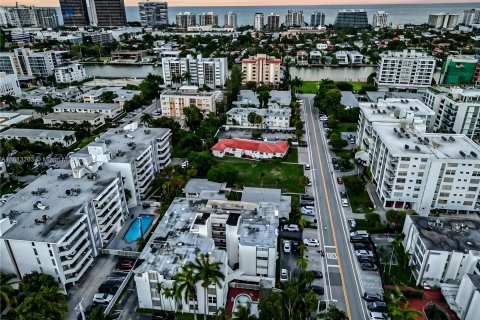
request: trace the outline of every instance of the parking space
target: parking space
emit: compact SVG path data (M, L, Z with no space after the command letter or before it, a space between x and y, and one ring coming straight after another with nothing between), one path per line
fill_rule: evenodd
M350 144L343 149L347 150L354 150L356 146L356 138L357 140L356 132L341 132L341 138L349 143Z
M308 259L307 270L314 271L321 271L324 277L322 279L316 278L313 283L315 285L319 285L325 287L325 273L323 260L327 258L326 256L322 257L320 252L324 248L321 246L317 247L307 247L307 250L304 256ZM315 239L319 240L318 237L318 233L317 229L303 229L303 239Z

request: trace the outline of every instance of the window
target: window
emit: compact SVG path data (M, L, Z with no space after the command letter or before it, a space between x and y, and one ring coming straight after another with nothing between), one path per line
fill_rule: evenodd
M442 192L438 195L441 197L449 197L449 193Z
M452 178L444 178L444 182L449 183L451 183L455 180Z
M458 167L458 163L448 163L447 166L450 167Z
M445 173L447 175L453 175L457 172L454 170L446 170Z
M468 206L470 206L474 203L471 201L465 201L464 200L463 205Z
M215 303L216 305L217 301L217 297L215 296L209 296L208 299L208 303Z
M33 250L35 255L38 255L38 253L36 249L34 248Z
M466 197L468 199L474 199L476 195L474 194L466 194L465 198Z
M418 176L421 177L425 176L424 175L424 172L418 172Z
M478 187L469 187L468 191L477 191Z

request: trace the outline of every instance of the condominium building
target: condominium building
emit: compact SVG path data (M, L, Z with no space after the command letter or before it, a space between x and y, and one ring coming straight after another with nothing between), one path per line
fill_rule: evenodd
M293 26L299 27L303 27L305 26L304 19L303 11L301 10L288 10L286 15L285 26L288 27L295 27Z
M464 10L462 20L462 24L463 24L467 26L471 26L474 24L480 24L480 8L476 8L478 9L472 9Z
M388 13L384 11L378 11L373 14L373 20L372 27L377 28L385 28L387 27L387 23Z
M92 24L95 26L103 27L122 26L126 26L127 24L124 0L90 0L90 5L92 17Z
M33 51L27 48L16 48L13 53L11 52L0 52L0 71L9 74L15 73L18 77L22 76L37 77L45 78L54 73L54 69L62 64L62 56L63 52L51 51Z
M227 113L227 124L232 125L246 127L251 127L258 126L258 124L249 122L248 115L253 112L261 116L262 120L261 126L266 129L282 129L284 130L290 127L291 109L282 107L276 103L269 103L267 109L249 108L234 108L230 109Z
M64 24L66 26L77 26L77 27L90 25L90 21L89 17L87 4L87 0L59 0Z
M65 292L67 288L80 282L95 258L99 253L98 249L105 246L121 228L128 214L121 173L103 170L81 178L73 177L71 171L62 169L54 170L50 169L26 187L20 190L2 206L3 216L0 221L0 246L2 253L0 265L2 271L16 274L20 278L26 274L35 271L51 275L58 281Z
M436 116L435 120L430 123L430 130L437 132L455 133L464 134L470 138L476 140L480 140L480 89L470 88L440 87L432 87L427 90L424 96L424 103L435 112Z
M346 28L361 29L369 28L367 12L363 9L347 9L343 10L340 10L337 14L335 21L335 28Z
M315 12L311 14L310 26L316 27L325 25L325 13L319 11L315 11Z
M371 172L376 185L376 190L384 206L390 208L411 209L423 216L429 215L431 209L436 209L442 212L455 213L474 213L480 211L480 146L464 135L454 134L423 133L415 130L415 126L407 123L373 123L373 144L371 148Z
M462 217L442 217L438 218L407 215L403 229L405 236L403 243L406 252L411 255L409 263L413 268L413 274L417 285L432 286L458 282L467 274L480 274L480 245L480 220Z
M480 83L480 57L471 55L456 55L458 56L449 55L442 65L441 74L439 83L452 85L473 84Z
M346 53L349 59L349 62L354 65L357 64L362 64L363 62L364 56L360 53L357 51L347 51Z
M11 128L7 130L0 133L0 139L8 139L6 140L26 138L32 143L38 142L42 142L48 145L51 145L55 143L67 147L73 145L76 141L75 131L59 130L33 129Z
M0 72L0 96L10 95L15 96L19 96L21 93L21 91L17 76L16 74L7 74L4 72Z
M479 259L476 266L475 270L471 273L465 273L460 283L453 305L449 303L450 308L454 311L459 319L466 320L476 320L480 312L480 259Z
M254 82L257 85L265 84L266 85L277 86L280 82L280 72L281 60L271 56L267 56L266 54L257 54L256 56L252 56L247 59L242 59L242 78L243 86L250 82Z
M138 4L140 17L140 21L143 26L162 26L168 24L168 3L154 0L153 1L139 2Z
M334 53L335 59L336 59L336 63L340 65L346 65L349 63L348 56L346 51L338 51Z
M59 23L56 9L54 8L34 8L35 16L36 16L37 26L43 28L55 28L59 26Z
M224 17L224 26L227 27L237 28L237 15L235 12L229 11Z
M60 112L83 113L100 113L104 115L105 119L113 120L119 116L123 112L122 108L119 104L113 103L86 103L68 102L64 102L60 104L53 107L53 112Z
M373 123L406 123L415 126L415 130L422 132L426 132L427 128L434 119L435 112L418 99L407 99L390 98L386 99L380 99L375 103L359 103L360 110L356 143L360 148L371 153L373 152L374 140Z
M183 119L185 117L183 112L184 108L193 105L206 114L216 112L216 102L215 98L216 94L214 91L204 91L200 92L196 86L183 86L176 90L168 90L161 93L160 99L162 114L164 116Z
M272 13L271 14L267 16L267 30L270 31L278 31L280 28L280 16L276 14Z
M422 51L410 50L405 50L401 51L389 51L380 55L377 71L377 85L381 88L387 88L391 90L400 89L418 90L427 88L431 85L435 69L435 58Z
M10 25L20 28L27 27L54 28L58 26L58 19L56 10L53 8L39 8L32 6L24 6L17 3L15 7L2 7L2 16L0 24L5 26Z
M75 177L81 177L95 171L100 168L108 170L121 172L125 188L129 190L131 197L128 201L129 206L135 206L140 201L144 199L150 190L151 184L155 174L171 162L171 129L155 128L142 129L138 128L138 124L135 122L118 129L110 129L86 147L70 157L70 164Z
M85 122L89 124L93 130L99 128L105 124L105 118L103 114L99 113L82 113L60 112L54 112L49 114L48 114L42 118L43 122L48 125L64 124L64 123L81 125L85 123Z
M254 30L257 31L262 31L264 27L264 14L262 13L254 13Z
M113 103L117 104L121 107L125 106L125 102L132 100L134 96L142 94L140 90L128 90L121 87L102 87L98 89L94 88L90 90L85 92L82 97L84 103L102 103L101 98L105 92L109 92L113 93L116 97L112 99Z
M459 18L459 14L441 13L437 13L435 14L430 14L428 20L427 24L435 28L442 29L440 28L449 29L453 29L458 23Z
M87 77L85 69L83 65L79 64L71 64L71 65L60 67L55 68L54 73L55 71L55 78L57 83L66 83L79 82L85 80Z
M188 12L185 12L181 13L177 13L176 16L176 24L178 28L187 30L186 29L189 27L197 25L196 24L196 16L194 13Z
M177 84L196 85L201 86L205 85L211 88L223 87L225 85L228 74L228 63L227 58L203 58L201 54L195 58L190 55L182 58L162 58L163 78L166 85L171 86Z
M219 25L218 20L218 14L214 12L204 12L199 15L199 25L202 26L206 26L210 25L217 26Z

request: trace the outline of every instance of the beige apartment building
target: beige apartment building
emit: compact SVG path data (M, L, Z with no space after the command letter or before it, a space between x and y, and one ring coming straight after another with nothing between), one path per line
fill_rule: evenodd
M162 93L160 96L162 115L164 116L176 118L184 118L183 109L188 106L194 105L198 108L205 114L216 112L216 103L215 98L216 92L214 91L206 92L208 91L199 91L197 86L183 86L176 90L168 90Z
M252 56L247 59L242 60L242 81L244 85L250 82L254 82L258 85L262 85L277 86L280 82L280 72L281 60L271 56L267 56L266 54L257 54L256 56Z

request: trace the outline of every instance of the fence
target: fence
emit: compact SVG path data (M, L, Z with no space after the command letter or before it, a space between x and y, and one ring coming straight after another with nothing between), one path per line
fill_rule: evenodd
M112 309L116 303L118 299L122 294L125 288L129 282L133 274L133 271L130 270L130 271L122 283L114 296L112 300L108 305L104 312L105 315L107 315Z
M127 257L131 257L138 258L140 254L140 252L130 251L119 250L111 249L107 249L101 248L103 249L99 249L99 253L102 254L118 256Z

